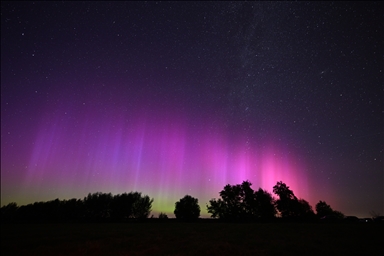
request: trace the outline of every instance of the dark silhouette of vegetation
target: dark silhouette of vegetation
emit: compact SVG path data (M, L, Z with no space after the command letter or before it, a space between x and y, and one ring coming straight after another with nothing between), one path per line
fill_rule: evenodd
M160 213L158 218L161 219L168 219L168 216L164 213L160 212L162 213Z
M17 213L19 208L16 203L12 202L13 203L9 203L9 204L2 207L1 208L1 218L2 222L14 222L17 218Z
M315 215L311 207L308 202L303 199L298 199L285 183L279 181L273 188L273 192L280 198L276 200L276 207L280 214L282 218L291 219L305 219L314 218Z
M132 218L135 219L143 219L148 218L151 211L151 207L153 200L146 196L142 196L141 193L135 192L126 193L120 194L113 196L109 193L110 194L104 194L99 192L92 194L88 194L88 196L84 198L84 204L87 210L87 214L86 218L90 220L99 221L103 220L110 219L114 221L121 221Z
M333 210L325 201L319 201L316 205L315 207L317 214L318 217L320 218L324 217L328 215L332 215L334 211Z
M220 193L221 199L212 199L207 206L208 213L210 213L212 218L219 218L225 220L268 219L273 218L276 212L275 210L273 198L271 194L261 189L255 192L251 187L252 184L248 181L244 181L242 184L232 185L227 184Z
M317 217L321 219L328 220L340 220L344 218L345 218L344 214L338 211L333 210L330 205L329 205L324 201L320 201L316 204L315 208L317 213Z
M83 201L86 209L86 219L93 221L100 221L111 218L111 206L113 198L112 194L110 193L106 194L106 193L97 192L92 194L90 192L87 197L85 197Z
M296 218L304 220L311 220L316 218L316 216L313 210L311 205L305 200L303 199L299 199L297 203L296 210L295 209L296 214Z
M377 213L371 212L372 218L360 219L354 216L345 217L343 213L334 210L324 201L320 201L315 205L316 215L311 206L306 200L297 198L292 190L280 180L273 188L273 192L279 198L275 198L268 192L260 188L255 191L251 188L252 183L245 180L242 184L232 185L228 184L219 193L220 199L211 199L207 205L207 210L213 219L218 219L228 221L242 221L287 220L311 221L338 222L342 220L346 222L383 222L384 217ZM61 200L57 199L45 202L41 202L20 206L14 203L0 207L1 223L31 223L78 222L126 222L132 220L140 220L147 219L151 212L153 199L138 192L133 192L114 195L107 193L96 192L88 194L83 200L79 199ZM187 195L175 203L174 213L177 219L188 221L197 220L200 216L200 208L197 198ZM163 221L168 219L167 214L160 212L158 219Z
M263 220L267 220L275 217L276 214L275 201L270 193L260 188L258 189L260 190L256 191L255 190L256 210L256 217Z
M175 203L175 208L174 213L177 219L186 220L186 221L190 221L198 219L200 215L200 207L198 204L198 199L194 198L190 195L186 195L179 201Z
M96 192L98 193L89 194L82 200L77 199L63 200L58 199L46 202L38 202L18 207L16 203L11 203L5 206L1 207L1 222L32 222L36 223L53 222L121 222L130 219L147 219L150 213L153 201L149 196L142 196L141 193L135 192L126 193L113 196L111 193L107 193Z
M295 215L294 211L295 207L294 205L297 200L297 199L292 190L290 190L288 186L287 187L285 183L279 182L273 187L273 194L274 192L279 198L276 202L276 206L282 217L290 217Z
M153 200L154 199L150 199L149 196L141 196L141 194L136 192L135 194L134 192L134 199L135 199L132 206L133 211L131 217L134 218L139 219L143 219L148 218L149 215L151 211Z

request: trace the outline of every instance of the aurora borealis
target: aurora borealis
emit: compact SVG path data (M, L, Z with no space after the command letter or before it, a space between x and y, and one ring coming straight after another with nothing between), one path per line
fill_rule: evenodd
M381 4L264 2L257 3L219 2L142 2L55 2L17 3L2 1L1 60L1 205L16 201L19 205L58 198L63 199L80 198L97 191L114 194L137 191L154 198L153 213L164 212L172 216L175 202L187 194L198 197L203 216L207 216L205 206L211 198L216 198L226 184L238 184L245 180L251 181L255 190L260 187L271 192L277 181L283 181L301 198L307 200L313 207L321 199L347 215L368 216L370 211L383 212L383 57Z

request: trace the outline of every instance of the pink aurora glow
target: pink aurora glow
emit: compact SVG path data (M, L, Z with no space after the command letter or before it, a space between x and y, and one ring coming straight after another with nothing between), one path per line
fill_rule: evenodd
M95 116L90 109L74 115L61 111L45 116L38 127L37 134L31 150L24 178L24 185L18 193L25 193L35 200L81 198L90 192L102 192L115 194L132 191L139 191L154 198L153 211L172 213L175 202L188 193L199 199L203 217L207 215L205 206L211 198L216 198L226 184L238 184L245 180L252 181L254 189L262 188L271 192L276 182L281 180L291 187L297 196L308 200L307 184L304 170L305 166L290 150L275 142L262 142L258 144L245 139L243 135L228 135L228 131L218 126L213 127L204 122L191 124L176 111L166 114L162 111L153 111L157 114L131 114L128 118L123 115Z

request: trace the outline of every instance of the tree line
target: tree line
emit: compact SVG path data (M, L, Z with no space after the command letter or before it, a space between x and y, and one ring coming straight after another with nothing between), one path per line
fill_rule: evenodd
M220 193L221 198L210 200L207 209L213 218L217 218L225 220L270 220L279 217L291 220L312 220L325 217L337 219L345 217L341 212L333 210L325 201L319 201L316 205L316 215L311 206L306 200L297 198L292 190L284 183L280 181L273 188L273 193L278 197L275 198L268 192L260 188L255 192L251 187L252 184L248 181L244 181L242 184L232 185L226 185Z
M83 200L79 199L61 200L58 199L46 202L37 202L20 207L15 203L11 203L5 206L1 207L1 217L3 222L92 222L100 222L111 221L119 222L131 219L147 219L150 213L153 201L149 196L137 192L133 192L120 194L114 196L110 193L105 193L98 192L94 193L89 193Z
M83 200L79 199L62 200L58 199L46 202L38 202L19 207L15 202L1 207L1 222L120 222L147 219L151 212L153 199L138 192L132 192L115 195L98 192L93 194L89 193ZM287 185L280 181L273 188L273 192L278 198L273 197L272 194L261 188L255 191L251 187L252 183L245 180L242 184L232 185L228 184L219 192L220 198L210 200L206 206L211 218L227 221L265 221L272 220L278 217L287 220L312 220L323 218L341 219L345 216L341 212L333 210L325 201L319 201L316 205L316 215L308 202L303 199L298 199ZM175 203L174 213L177 220L192 221L200 218L200 208L197 198L187 195ZM159 219L166 219L169 217L164 213L159 213Z

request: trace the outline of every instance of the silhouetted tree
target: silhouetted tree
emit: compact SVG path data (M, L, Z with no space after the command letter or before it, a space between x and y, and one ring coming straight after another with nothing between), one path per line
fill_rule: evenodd
M199 218L200 214L200 207L198 204L198 199L194 198L190 195L186 195L179 201L175 203L175 208L174 213L177 219L186 220L190 221L191 220L195 220Z
M50 221L56 222L61 220L62 218L62 205L63 207L62 201L57 198L57 199L44 203L44 211L48 214L47 219Z
M336 211L332 209L330 205L329 205L324 201L320 201L316 204L315 208L317 213L317 217L322 218L327 218L336 220L338 219L342 219L345 217L344 214L339 211Z
M132 214L132 208L134 201L134 197L132 193L126 194L128 193L122 193L124 194L119 194L114 196L112 201L111 208L112 212L111 216L114 221L123 221L129 218L131 218Z
M276 206L279 211L280 212L282 217L294 217L297 215L295 211L296 208L297 210L298 200L291 189L284 183L280 181L273 187L273 191L277 196L278 194L279 198L276 202Z
M217 217L228 220L239 219L246 214L243 208L245 204L244 202L244 192L240 184L236 185L232 185L228 184L224 188L220 193L221 199L213 199L209 201L209 205L207 205L207 209L208 213L211 213L211 217ZM247 204L251 204L250 199L249 198Z
M279 199L287 199L292 200L297 199L292 190L289 189L289 188L286 184L281 181L280 182L276 182L278 183L273 187L273 192L281 198Z
M273 192L280 197L276 202L276 206L278 210L283 218L290 218L309 219L314 217L315 215L311 207L308 202L303 199L297 199L292 190L290 190L288 186L284 183L280 181L273 187Z
M341 212L336 210L334 211L333 212L333 217L334 215L337 219L341 219L345 218L345 215Z
M161 219L168 219L168 216L164 213L160 212L162 213L160 213L158 218Z
M320 218L324 217L328 215L332 215L334 211L333 210L325 201L319 201L316 205L315 207L317 215Z
M142 219L148 217L151 211L153 199L151 199L147 196L143 196L138 192L130 192L129 194L125 193L114 196L112 201L111 208L111 216L114 221L123 221L132 218Z
M299 199L297 202L297 208L295 209L295 213L297 217L299 217L303 219L311 219L315 217L315 214L313 210L311 205L305 200L303 199Z
M228 208L227 204L221 199L211 199L209 202L208 206L207 204L207 209L208 213L210 213L212 218L216 218L225 219L229 217L228 211L227 207Z
M255 192L256 209L255 212L256 217L262 219L271 219L275 217L276 213L275 202L272 196L269 192L263 190L263 189L259 188L259 190Z
M18 207L16 203L11 203L6 206L1 207L1 222L32 222L36 223L49 222L62 222L95 221L122 221L129 218L143 219L149 216L151 209L153 200L147 196L143 196L137 192L132 192L114 196L110 193L109 194L98 192L93 194L89 193L83 200L78 199L62 200L57 199L46 202L38 202Z
M15 202L11 202L11 203L1 207L1 222L13 222L17 220L17 214L18 208L19 208Z
M60 212L61 210L61 217L60 219L65 222L75 222L84 221L84 220L86 213L86 209L82 200L73 198L74 199L67 200L63 200L61 203Z
M241 184L233 185L226 185L220 193L221 199L212 199L207 206L208 213L210 213L212 218L219 218L229 220L238 220L262 218L264 219L273 218L276 212L273 197L267 192L260 188L258 191L254 192L249 181L245 181Z
M135 199L132 210L132 217L138 219L143 219L148 218L149 215L151 211L153 200L154 199L150 199L149 196L142 196L141 193L136 192L135 194L134 192Z
M87 212L86 213L86 218L91 221L101 221L106 220L110 217L111 213L111 209L110 208L112 201L113 197L112 197L111 193L106 194L106 193L97 192L92 194L90 192L87 197L84 198L84 204Z
M240 184L231 186L228 183L220 193L220 195L222 199L225 204L225 218L230 219L237 219L241 218L244 213L242 205L244 198L243 199L244 192L242 191L242 187Z

